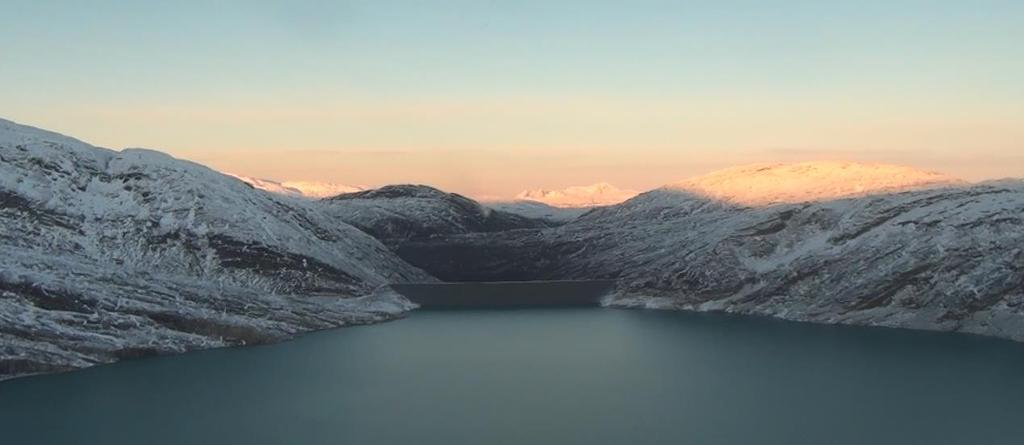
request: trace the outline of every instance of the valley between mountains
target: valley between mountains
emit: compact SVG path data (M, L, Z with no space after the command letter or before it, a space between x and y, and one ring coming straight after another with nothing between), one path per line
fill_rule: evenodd
M415 307L389 288L389 284L440 281L614 279L618 284L605 299L606 306L741 313L802 321L964 332L1024 341L1024 181L1013 179L976 183L899 166L837 162L755 165L720 171L639 194L593 188L622 202L562 210L531 198L580 201L578 194L533 193L518 201L490 205L423 185L397 185L365 190L316 185L309 194L298 193L295 185L268 192L250 178L234 177L154 151L138 149L108 150L48 131L0 120L0 378L70 370L131 357L282 340L312 330L389 320Z

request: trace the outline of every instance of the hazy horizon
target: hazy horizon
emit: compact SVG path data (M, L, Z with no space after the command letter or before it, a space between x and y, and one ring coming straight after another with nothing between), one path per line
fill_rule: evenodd
M907 1L842 4L819 2L640 2L627 5L598 2L488 4L468 2L361 4L353 2L307 2L299 6L276 2L180 3L144 6L114 0L97 6L70 2L10 2L0 23L5 69L0 71L5 118L62 133L109 148L147 147L241 175L279 180L307 180L371 186L393 183L422 183L476 197L510 197L525 189L556 189L605 181L623 189L645 190L718 169L742 164L830 159L906 165L975 181L1024 175L1024 59L1017 56L1024 33L1024 2Z

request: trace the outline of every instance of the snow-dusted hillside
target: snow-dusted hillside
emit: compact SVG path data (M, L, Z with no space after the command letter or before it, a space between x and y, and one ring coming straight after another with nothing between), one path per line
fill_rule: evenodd
M366 191L341 195L321 201L323 211L380 239L390 242L465 233L494 232L516 229L546 227L546 222L492 209L470 199L454 193L447 193L431 187L420 185L393 185Z
M273 180L256 178L230 173L225 173L242 181L258 189L282 195L297 197L303 197L313 199L320 199L364 190L364 188L360 187L328 182L310 181L284 181L282 182Z
M542 203L552 207L561 208L584 208L617 204L636 196L638 191L619 189L610 184L604 182L586 186L573 186L558 190L546 190L540 189L523 191L515 197L515 201L529 201Z
M798 164L761 172L774 180L749 179L759 185L755 200L713 199L708 196L749 197L738 176L730 174L724 190L667 187L641 195L619 205L596 209L565 225L547 230L508 232L489 236L465 235L434 242L422 241L403 245L398 249L405 259L425 267L442 279L559 279L618 278L620 287L608 303L616 306L727 311L827 323L845 323L969 332L1024 340L1024 181L1009 181L969 184L907 169L852 164L838 170L829 165ZM711 183L704 178L689 183Z
M769 315L796 320L964 331L1024 340L1024 229L1024 181L1006 181L971 185L928 174L909 175L926 181L905 181L894 190L889 176L879 183L863 177L857 197L826 199L819 194L806 202L806 194L793 202L762 206L709 199L707 195L663 188L620 205L586 215L573 232L586 234L589 253L564 266L563 273L575 275L599 271L620 277L621 288L612 305L713 310ZM826 179L774 175L778 182L757 190L763 196L793 196L793 182L805 184ZM853 168L875 170L874 165Z
M65 136L0 120L0 271L0 377L75 368L131 356L277 339L306 330L386 319L406 308L405 300L385 290L386 283L431 280L429 276L398 258L375 239L323 212L314 202L260 192L240 181L207 168L154 151L131 149L120 152L97 148Z

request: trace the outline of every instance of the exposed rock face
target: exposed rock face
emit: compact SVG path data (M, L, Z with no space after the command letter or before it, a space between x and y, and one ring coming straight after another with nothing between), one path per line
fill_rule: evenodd
M488 208L470 199L454 193L447 193L431 187L419 185L393 185L376 189L337 196L320 202L324 211L338 219L359 228L389 244L450 235L483 232L496 232L519 229L548 227L547 222Z
M377 240L321 211L314 202L271 195L204 167L148 150L110 151L60 135L0 120L0 279L0 378L29 373L69 369L112 361L122 357L273 340L307 330L387 319L407 308L407 301L381 287L390 282L427 281L433 278L396 257Z
M1024 181L1006 181L968 185L944 178L939 181L912 181L875 188L866 178L852 198L843 188L836 199L822 193L807 199L771 200L775 205L752 205L752 201L717 199L672 187L648 192L622 204L594 210L561 227L542 230L507 232L488 236L472 235L402 244L397 250L403 257L445 280L618 278L619 288L609 304L618 306L721 311L775 316L795 320L960 331L1024 340ZM761 196L791 195L792 185L782 180L774 190L769 185L759 190ZM906 172L909 176L927 178L932 175ZM809 186L822 181L799 179ZM872 165L852 168L875 170Z

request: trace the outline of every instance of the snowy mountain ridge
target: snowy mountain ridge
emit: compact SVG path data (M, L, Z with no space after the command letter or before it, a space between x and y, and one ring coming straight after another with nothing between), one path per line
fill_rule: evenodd
M330 182L310 181L278 181L267 179L257 178L231 173L224 174L234 177L258 189L273 193L289 196L319 199L365 190L366 188Z
M368 189L362 186L355 186L331 182L291 180L280 183L285 187L298 190L304 197L321 199L349 193L354 193Z
M664 186L664 190L688 193L705 198L734 204L758 206L775 204L830 200L881 193L888 193L929 188L966 185L964 181L943 174L894 165L836 161L812 161L796 163L755 164L724 169L704 175Z
M516 196L514 200L539 202L553 207L564 208L578 208L602 206L620 203L639 194L635 191L617 188L609 183L602 182L586 186L573 186L558 190L548 190L540 189L523 191Z

